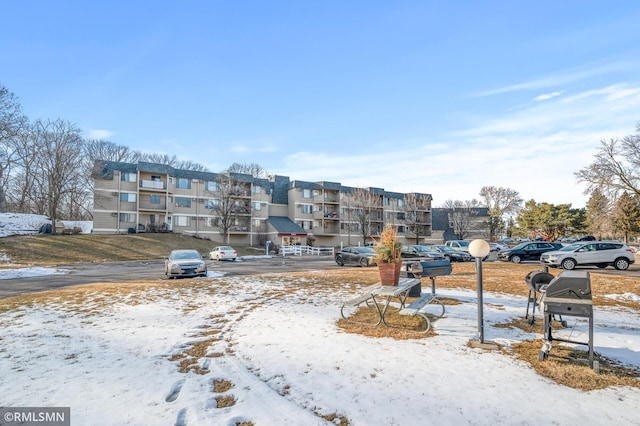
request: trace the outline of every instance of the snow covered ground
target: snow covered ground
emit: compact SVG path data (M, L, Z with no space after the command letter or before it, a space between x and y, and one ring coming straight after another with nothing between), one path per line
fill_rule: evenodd
M464 302L457 305L447 305L445 317L434 324L437 336L418 340L398 340L347 334L336 326L341 301L353 294L346 285L327 283L320 272L301 278L286 276L224 277L166 281L147 286L93 288L70 295L62 291L33 303L0 313L0 400L3 406L46 406L71 407L72 425L146 425L167 424L190 425L233 425L247 420L256 425L311 425L332 424L319 416L334 414L347 418L351 425L481 424L640 425L640 389L627 387L585 392L562 386L536 374L529 365L501 352L469 348L466 343L477 336L477 308L473 291L443 289L439 294ZM640 318L637 312L618 308L598 308L595 314L595 349L597 353L640 367ZM487 292L485 296L485 338L505 345L537 337L516 329L491 327L523 316L526 299ZM568 330L572 339L586 340L587 322L571 318ZM218 401L225 397L234 404L220 409ZM230 384L230 389L216 389L217 382Z
M14 235L22 235L37 234L42 226L46 224L51 224L51 220L47 216L32 214L8 213L0 213L0 237L4 237ZM78 227L82 229L81 233L92 233L93 221L69 221L63 220L62 223L69 228Z
M405 341L348 334L336 326L340 302L353 294L346 285L327 284L321 273L310 273L308 279L291 276L224 277L214 274L206 278L162 282L146 286L70 288L0 312L0 405L71 407L72 424L93 425L234 425L244 421L259 425L313 425L332 424L319 416L334 414L348 419L351 425L477 424L640 425L640 389L624 387L585 392L564 387L538 375L529 365L499 351L485 351L468 347L467 342L477 336L477 305L474 291L442 289L438 294L463 301L458 305L447 305L445 317L433 324L438 336ZM594 314L596 352L608 357L640 368L640 313L628 309L599 307ZM526 299L485 292L485 338L506 345L539 337L516 329L492 327L523 316ZM0 236L37 232L45 217L13 217L0 214ZM66 271L50 268L4 269L0 278L11 280ZM573 318L565 331L574 340L586 340L587 322ZM635 293L608 294L611 299L638 298ZM219 383L231 387L218 389Z

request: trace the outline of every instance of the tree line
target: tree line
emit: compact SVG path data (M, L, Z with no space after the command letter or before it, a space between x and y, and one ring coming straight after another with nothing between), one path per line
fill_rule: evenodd
M524 202L516 190L497 187L483 187L479 194L485 203L475 200L461 201L447 200L442 207L449 210L449 221L459 239L463 239L470 234L471 225L477 215L477 206L485 206L488 210L488 218L484 224L489 238L493 240L502 235L541 238L552 241L565 236L591 234L599 240L607 238L621 239L627 242L640 233L640 124L637 124L635 133L616 139L602 140L592 163L574 173L577 181L588 184L585 194L590 196L584 208L572 208L570 204L554 204L532 200Z

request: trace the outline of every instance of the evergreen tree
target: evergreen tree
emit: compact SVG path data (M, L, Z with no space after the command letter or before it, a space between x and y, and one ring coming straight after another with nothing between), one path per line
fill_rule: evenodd
M640 232L640 196L636 195L631 196L628 192L624 192L618 200L613 210L613 219L612 217L613 230L617 233L623 236L625 243L629 241L629 236L637 234Z

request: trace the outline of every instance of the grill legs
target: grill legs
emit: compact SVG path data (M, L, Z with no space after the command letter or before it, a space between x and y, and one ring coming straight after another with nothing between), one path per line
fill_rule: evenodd
M570 340L556 337L554 338L552 334L552 323L554 315L550 313L545 312L544 316L543 337L544 340L543 345L539 354L539 361L544 361L550 356L556 356L549 353L552 348L552 341L556 341L588 346L588 359L569 357L561 357L563 358L575 361L583 362L587 362L592 369L597 373L599 372L599 362L594 360L593 337L593 315L592 313L588 315L589 324L588 337L588 342L583 342ZM564 327L567 321L562 321Z

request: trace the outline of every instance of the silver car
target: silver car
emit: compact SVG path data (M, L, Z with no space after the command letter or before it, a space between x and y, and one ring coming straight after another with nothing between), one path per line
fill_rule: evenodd
M631 264L635 263L635 257L634 253L630 247L620 242L612 241L589 241L573 243L558 250L546 252L542 254L540 259L541 263L553 267L560 267L564 269L571 270L578 266L596 266L600 268L605 268L611 266L618 270L627 270Z
M181 276L189 277L200 276L207 277L207 265L202 255L197 250L190 250L174 250L170 253L169 257L165 259L165 275L169 278Z

